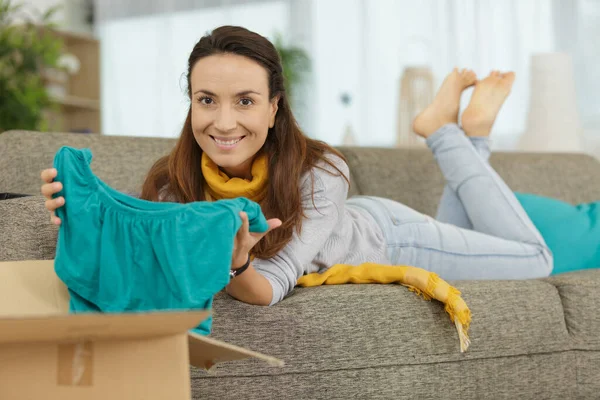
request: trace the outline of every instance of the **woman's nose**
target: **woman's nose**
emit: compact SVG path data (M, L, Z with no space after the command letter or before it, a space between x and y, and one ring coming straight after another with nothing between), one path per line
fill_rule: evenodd
M227 132L233 130L237 127L237 123L234 112L230 109L226 107L221 107L217 113L216 118L214 123L215 127L220 131Z

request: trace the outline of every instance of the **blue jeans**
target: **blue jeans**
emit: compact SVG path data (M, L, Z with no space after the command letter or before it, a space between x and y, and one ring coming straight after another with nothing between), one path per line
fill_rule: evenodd
M392 265L411 265L429 270L448 280L495 279L523 279L549 276L553 268L553 257L544 240L521 206L514 194L487 162L489 151L486 139L469 139L457 125L450 124L443 127L426 140L447 182L439 207L436 220L393 200L369 196L360 196L349 199L350 203L367 210L378 222L387 241L387 254Z

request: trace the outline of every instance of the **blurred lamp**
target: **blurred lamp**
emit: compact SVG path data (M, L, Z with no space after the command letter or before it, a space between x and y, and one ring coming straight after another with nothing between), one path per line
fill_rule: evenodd
M542 53L533 55L531 59L530 100L526 131L520 139L519 150L531 152L584 152L582 129L577 106L573 64L571 56L565 53Z

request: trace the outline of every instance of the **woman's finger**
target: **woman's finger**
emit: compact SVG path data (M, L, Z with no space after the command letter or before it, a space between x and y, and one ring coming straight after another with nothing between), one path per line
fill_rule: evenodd
M56 216L55 212L51 212L51 217L50 219L51 223L56 224L54 225L59 225L61 224L61 220L60 218Z
M63 188L62 183L58 182L52 182L54 183L49 183L42 185L41 190L42 194L46 197L50 199L53 194L60 192Z
M63 197L59 197L55 199L50 199L46 200L45 205L45 206L49 211L53 211L60 207L64 205L65 202Z
M270 219L266 222L268 223L268 228L266 233L270 232L270 231L279 227L282 225L282 221L281 220L277 218L272 218L274 219Z
M242 224L240 228L241 231L245 233L249 232L249 222L248 218L247 213L246 213L242 211L239 214L242 220Z
M50 184L57 175L57 170L54 168L49 168L51 169L46 169L41 172L41 179L45 182Z
M250 235L254 238L255 242L257 242L261 239L268 233L274 229L278 228L282 223L280 219L276 218L272 219L267 220L268 225L268 229L264 232L260 233L255 233L251 232Z

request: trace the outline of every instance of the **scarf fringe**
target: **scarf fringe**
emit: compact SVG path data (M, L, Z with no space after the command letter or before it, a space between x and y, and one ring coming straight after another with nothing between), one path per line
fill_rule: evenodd
M471 319L471 313L463 299L460 296L461 292L451 286L448 296L448 300L445 307L445 311L450 315L450 317L455 323L459 337L461 352L465 352L470 345L470 340L468 335L468 331L470 327Z
M471 343L468 334L471 321L471 313L463 299L460 297L461 293L459 290L451 286L444 281L440 279L438 275L430 272L426 288L422 290L410 285L404 284L410 291L428 301L436 298L435 291L442 286L447 286L447 298L445 304L445 310L456 327L459 339L460 347L460 352L466 352ZM437 299L441 301L442 299Z

